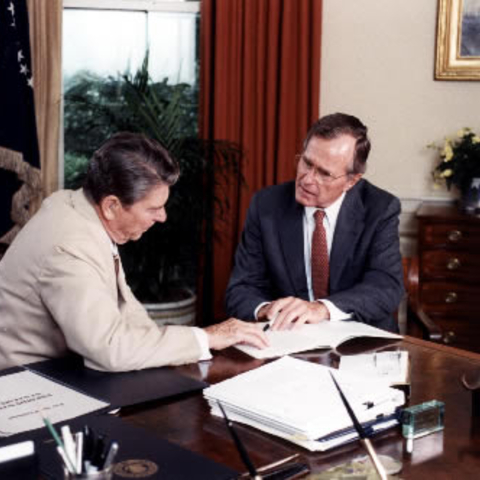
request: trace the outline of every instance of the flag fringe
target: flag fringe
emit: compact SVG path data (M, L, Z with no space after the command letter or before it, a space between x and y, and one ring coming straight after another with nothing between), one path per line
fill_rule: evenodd
M23 160L23 153L0 147L0 167L16 174L23 184L19 190L12 196L11 219L15 224L11 229L0 238L0 243L9 244L12 242L18 232L27 222L39 207L42 199L43 192L41 175L39 169L32 166Z

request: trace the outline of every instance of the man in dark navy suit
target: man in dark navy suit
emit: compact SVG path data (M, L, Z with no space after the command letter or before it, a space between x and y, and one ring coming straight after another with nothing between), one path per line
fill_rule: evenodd
M303 152L298 157L296 180L264 189L254 196L250 205L242 237L236 253L235 264L226 293L227 315L247 320L273 320L272 329L288 329L302 324L351 319L392 331L399 331L393 315L404 293L402 267L398 233L400 202L396 197L363 179L370 147L366 126L354 116L339 113L322 117L312 126L305 139Z

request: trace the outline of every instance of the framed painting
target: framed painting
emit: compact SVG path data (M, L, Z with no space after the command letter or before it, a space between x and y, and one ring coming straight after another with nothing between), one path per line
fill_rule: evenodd
M435 75L436 80L480 80L480 0L438 0L438 14L436 48Z

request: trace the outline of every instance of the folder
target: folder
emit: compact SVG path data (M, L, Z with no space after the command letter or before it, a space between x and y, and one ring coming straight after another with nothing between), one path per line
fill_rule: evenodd
M68 357L29 364L28 369L94 397L109 402L112 409L129 406L201 390L208 386L207 383L182 375L169 367L154 368L129 372L102 372L85 367L81 357L72 355Z
M168 367L157 368L131 372L114 373L108 372L101 372L87 368L83 364L83 359L73 354L72 356L29 364L24 367L14 367L0 372L0 377L7 375L29 371L44 377L50 381L101 401L105 402L106 407L87 414L87 416L100 414L114 409L138 404L202 390L209 384L184 376ZM23 440L41 438L49 435L43 426L5 437L0 434L0 446ZM57 424L60 426L72 420L66 420ZM75 416L84 416L80 414Z
M120 418L108 416L97 416L88 418L87 424L99 434L107 434L108 438L119 442L119 449L113 468L113 480L126 478L125 472L130 468L135 471L152 472L148 475L143 477L152 480L230 480L238 477L238 472L156 436L148 431L128 423ZM60 459L51 440L39 444L37 449L38 453L40 470L48 479L57 480L63 480L63 473ZM81 426L76 422L71 425L73 431Z

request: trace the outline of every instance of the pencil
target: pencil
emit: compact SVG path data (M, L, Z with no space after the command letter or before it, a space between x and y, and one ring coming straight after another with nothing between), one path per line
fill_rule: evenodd
M42 412L38 411L42 417L44 423L51 434L59 450L63 451L64 455L60 454L66 465L68 469L71 473L75 473L76 470L72 462L68 456L63 443L60 437L53 426L48 418L44 416Z

